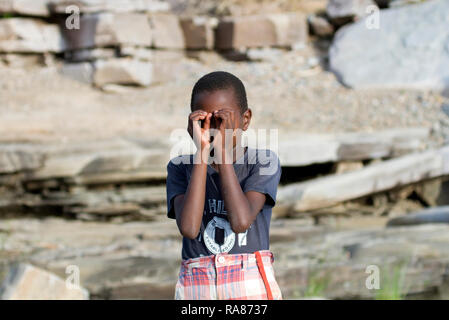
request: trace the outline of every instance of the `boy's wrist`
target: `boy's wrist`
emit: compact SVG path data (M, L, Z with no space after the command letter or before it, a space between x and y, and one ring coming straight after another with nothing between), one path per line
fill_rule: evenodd
M194 164L207 164L210 154L210 147L208 146L203 146L205 147L201 147L201 149L197 149L197 150L194 156Z
M220 173L224 173L228 171L229 170L234 170L234 168L232 164L226 163L220 163L222 164L217 164L218 172Z

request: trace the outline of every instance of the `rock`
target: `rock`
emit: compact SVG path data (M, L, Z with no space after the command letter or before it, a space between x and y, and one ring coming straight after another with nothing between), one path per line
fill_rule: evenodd
M147 46L151 46L151 32L149 23L146 15L137 13L122 13L118 14L110 13L100 13L96 14L87 14L80 17L80 29L69 29L64 26L61 27L69 49L71 50L98 47L126 45Z
M326 10L326 14L333 23L340 26L347 23L367 16L371 12L367 9L374 7L377 8L376 3L372 0L329 0Z
M42 154L24 151L16 150L0 150L0 174L7 174L24 171L29 171L38 169L42 167L44 162L44 158Z
M238 49L256 47L266 47L273 46L290 48L300 43L304 44L307 40L308 30L306 16L299 13L288 13L286 14L254 15L252 16L230 17L223 18L217 26L215 47L221 50Z
M379 298L380 293L389 294L396 293L396 298L416 295L420 293L428 297L439 298L438 294L434 296L428 294L438 288L444 289L445 270L449 252L444 244L448 241L447 233L449 226L439 225L422 226L380 229L376 228L316 234L308 237L299 237L295 242L285 243L276 243L269 247L275 254L274 268L276 273L276 278L283 292L284 297L294 298L303 297L309 289L320 291L314 294L331 299L368 299ZM370 265L379 268L380 282L381 286L380 290L369 290L366 285L368 278L372 273L367 270ZM391 277L394 272L399 272L404 275L404 282L400 283L398 278Z
M391 202L399 202L406 199L411 197L411 196L415 191L416 186L414 185L409 185L402 187L393 189L388 192L388 197Z
M312 34L316 35L320 37L328 37L333 35L334 31L335 31L333 26L325 17L314 15L309 15L308 20Z
M194 50L189 50L185 53L188 58L189 58L197 60L202 64L207 65L213 65L223 61L224 59L222 55L221 55L216 51Z
M68 287L64 280L51 273L28 264L19 264L12 268L0 288L0 299L5 300L85 300L89 299L89 294L87 290L78 286Z
M430 150L420 153L403 156L398 158L367 166L362 169L352 172L336 175L332 175L311 180L305 182L293 183L278 189L277 201L279 206L284 206L288 207L295 212L302 212L310 210L329 207L341 202L362 197L371 194L428 179L440 177L449 174L449 146L436 150Z
M293 13L277 14L269 15L274 25L276 33L277 40L274 45L280 47L288 48L290 49L296 46L301 45L306 45L308 38L308 27L306 15L298 12Z
M334 170L336 174L341 174L347 172L355 171L363 168L363 162L359 161L342 161L337 163L336 162L335 168Z
M445 181L442 182L441 189L440 193L436 201L437 205L449 205L449 182L446 178Z
M415 188L415 192L424 203L429 206L436 206L440 195L442 190L442 180L440 179L434 179L421 184Z
M119 55L123 57L131 57L138 60L147 61L152 61L153 55L153 51L145 48L130 46L121 46L119 51Z
M215 40L214 35L215 29L218 24L218 20L216 18L212 18L201 16L197 16L192 18L187 18L181 19L181 25L184 35L186 49L204 49L211 50L213 49Z
M128 58L119 58L121 59L100 60L95 63L95 67L94 84L99 87L108 84L122 84L144 86L150 85L152 81L152 64L150 63Z
M307 134L295 132L283 135L279 142L278 153L282 165L287 166L300 166L318 163L348 161L354 161L368 159L378 159L384 157L395 157L415 151L419 151L423 149L423 144L428 138L430 133L429 129L423 128L409 128L405 129L393 129L370 133L365 133L361 132L326 135L327 134Z
M71 5L76 5L79 9L81 13L116 12L120 13L133 12L165 12L170 10L170 5L168 2L155 0L122 0L118 1L100 0L50 0L50 7L53 13L66 14L66 8Z
M176 15L172 14L157 13L159 14L150 14L150 22L152 30L153 36L153 45L155 48L168 49L184 49L185 45L184 34L179 19Z
M17 68L29 68L39 66L45 66L45 57L41 54L17 54L9 53L7 54L0 54L0 60L5 63L8 67Z
M380 272L382 290L386 289L382 284L387 284L385 276L390 275L392 270L400 270L405 276L404 286L394 282L402 295L427 294L437 291L437 298L444 289L449 253L449 225L439 224L388 228L371 226L356 230L336 230L328 227L311 225L297 219L272 220L271 227L274 241L269 245L275 256L274 269L285 299L302 298L306 292L310 296L319 296L329 299L374 299L381 291L367 289L366 280L370 274L366 271L368 266L376 265ZM92 298L107 299L173 299L173 293L179 271L182 240L175 222L167 219L159 222L130 222L121 224L77 221L58 218L38 219L9 219L1 228L8 234L3 245L7 253L20 252L21 258L42 266L64 278L66 265L79 265L81 282Z
M92 61L104 59L110 59L116 57L116 50L111 48L96 48L94 49L84 49L69 51L65 51L65 59L71 62L77 62Z
M185 52L180 50L154 50L152 53L153 73L154 77L153 78L155 83L161 83L165 82L172 81L180 71L179 71L178 67L182 67L182 60L185 56Z
M283 53L283 49L271 48L265 47L267 48L251 48L246 51L246 57L248 60L255 61L268 61L273 62L277 60Z
M42 168L30 167L36 169L26 177L26 181L39 181L65 178L76 179L83 183L91 183L98 179L99 184L108 181L131 181L135 179L165 178L167 158L171 145L163 143L156 143L151 141L142 145L120 139L111 139L102 141L85 141L79 144L73 144L69 147L57 144L38 145L26 144L11 150L13 154L17 151L22 152L28 156L42 154L45 159ZM389 130L373 133L353 133L322 135L309 135L292 132L291 136L286 134L281 137L278 153L282 166L303 166L319 163L349 161L359 161L373 158L390 157L398 157L397 148L411 152L421 151L421 142L426 140L429 135L429 130L424 128L410 128L408 129ZM126 75L127 62L131 61L137 71L130 70L129 72L141 72L146 63L127 58L102 61L105 74L109 63L114 62L111 67L113 76L116 67L124 68ZM183 52L161 52L154 50L153 63L159 65L172 65L183 56ZM67 64L63 67L75 78L82 79L90 72L89 62L79 64ZM10 161L20 155L11 156L9 152L3 159L7 160L6 164L0 165L12 172L21 171L24 165L15 165L24 162ZM192 142L188 134L182 144L184 152L189 152ZM0 147L4 150L8 150L5 144Z
M394 226L403 226L424 224L443 223L449 224L449 206L440 206L442 207L437 207L423 210L412 214L407 214L407 215L391 219L387 222L387 226L391 227Z
M79 267L80 284L88 290L92 298L109 299L111 290L117 293L112 297L120 300L120 296L129 298L140 299L156 298L157 293L166 294L157 298L173 299L174 289L180 265L182 239L175 222L166 218L159 222L98 223L94 221L86 222L56 218L38 220L27 219L25 225L23 219L21 225L13 221L1 226L11 231L12 236L7 239L4 246L5 250L18 250L27 254L26 261L38 265L63 278L67 277L66 270L67 266L74 265ZM155 289L155 293L148 290L139 290L144 284ZM24 236L31 241L29 245L22 240ZM161 290L168 287L172 290ZM130 290L133 285L136 290Z
M65 50L65 42L57 25L49 24L36 19L28 18L9 18L7 19L0 19L0 52L31 53L38 53L53 52L58 53Z
M2 201L0 201L0 211L6 211L10 208L27 208L37 215L45 215L52 212L58 215L81 218L87 217L91 220L108 220L118 216L122 216L124 220L151 220L160 217L165 217L166 211L166 194L165 186L152 186L139 188L129 187L117 190L85 191L87 190L64 192L65 191L45 192L45 194L33 195L29 194L18 197L4 195ZM34 192L41 191L37 185L33 190ZM72 184L71 190L76 190Z
M94 68L92 64L88 62L83 62L81 63L65 63L61 69L61 73L65 76L77 81L89 84L93 83Z
M344 27L337 32L330 49L330 68L345 85L355 88L388 88L444 90L449 87L449 68L445 67L449 64L449 52L447 39L449 35L449 21L440 12L449 12L449 1L437 0L410 6L381 10L379 18L382 26L378 29L370 29L366 27L365 20Z
M391 207L388 211L388 216L390 219L393 218L403 216L410 213L422 210L423 206L417 201L406 199L402 200L400 200Z
M234 49L222 51L218 51L224 59L235 62L241 62L245 61L246 62L252 59L248 56L248 52L252 49L248 49L244 47L243 47L239 49ZM251 48L257 50L262 50L264 49L258 47L256 48Z
M49 5L50 0L2 0L0 3L0 14L10 14L31 16L48 17L50 16Z
M42 168L33 171L25 178L26 184L50 181L54 179L67 179L66 183L79 184L100 184L134 182L165 178L166 174L166 165L169 160L167 151L169 147L164 145L159 145L152 141L147 141L147 145L143 146L123 139L113 139L109 140L98 140L94 142L73 143L69 148L63 145L41 146L32 149L31 145L27 151L41 151L46 158Z

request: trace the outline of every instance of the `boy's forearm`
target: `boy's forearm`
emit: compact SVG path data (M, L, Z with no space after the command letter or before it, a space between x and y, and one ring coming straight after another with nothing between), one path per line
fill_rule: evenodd
M196 163L193 165L192 174L187 190L184 196L183 206L181 212L181 229L184 236L191 238L195 238L198 234L201 225L204 207L205 199L207 168L207 163Z
M232 228L234 232L238 233L246 231L246 230L252 222L251 215L251 209L248 200L243 192L232 164L219 164L219 171L221 183L221 190L224 200L229 220Z

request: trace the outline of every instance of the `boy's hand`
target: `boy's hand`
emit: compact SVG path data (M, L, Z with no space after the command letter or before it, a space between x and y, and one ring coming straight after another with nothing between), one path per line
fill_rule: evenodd
M214 112L213 115L218 125L217 128L219 131L215 137L213 145L219 156L222 160L222 163L232 163L233 155L233 142L235 131L235 115L234 110L228 109L221 109ZM230 137L226 137L226 129L232 129L233 134L231 141L226 141L227 138L229 140Z
M192 138L198 150L202 151L207 148L210 148L210 135L209 131L210 125L210 121L212 114L202 110L197 110L189 114L188 126L187 130L189 134ZM200 125L203 120L204 122L203 126Z

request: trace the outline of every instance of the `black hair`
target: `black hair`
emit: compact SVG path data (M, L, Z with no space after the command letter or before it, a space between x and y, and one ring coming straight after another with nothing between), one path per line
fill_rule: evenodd
M237 102L240 108L242 115L248 108L246 92L244 85L240 79L234 75L228 72L222 71L216 71L207 74L200 78L195 84L192 90L191 103L191 108L193 108L194 98L198 93L203 92L212 92L216 90L220 90L232 88Z

